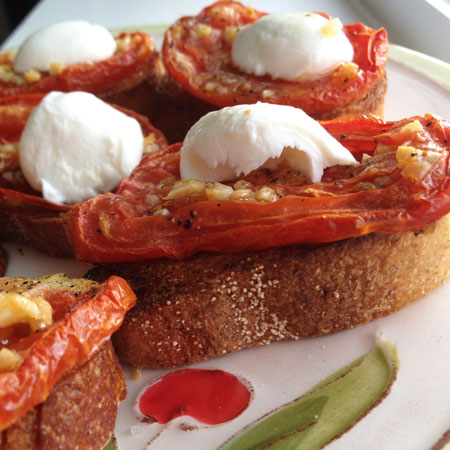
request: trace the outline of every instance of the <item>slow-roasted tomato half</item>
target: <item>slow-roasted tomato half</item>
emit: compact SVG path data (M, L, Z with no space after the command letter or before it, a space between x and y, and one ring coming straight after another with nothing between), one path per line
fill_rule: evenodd
M74 91L86 91L102 97L116 91L121 82L136 78L136 74L147 72L149 66L153 66L157 54L154 50L154 44L152 38L141 32L123 33L116 38L118 49L112 57L98 62L90 63L81 63L63 67L58 65L49 72L42 72L34 71L30 73L22 74L14 71L13 64L16 51L5 52L0 54L0 97L34 93L47 93L53 91L69 92Z
M56 205L43 199L40 193L33 190L23 177L19 164L18 153L18 143L29 116L42 99L45 94L29 94L9 97L0 98L0 199L15 202L21 202L35 205L50 209L63 211L70 208L66 206ZM141 126L144 136L146 136L145 145L146 150L150 151L167 146L167 142L163 134L150 123L147 118L124 108L113 105L118 110L137 120Z
M126 281L118 277L111 277L103 285L86 280L72 280L60 275L52 275L38 279L0 278L0 291L16 292L31 296L43 298L52 306L53 323L35 331L21 323L0 329L1 338L0 349L5 348L20 356L20 361L16 367L0 372L0 431L6 429L27 411L47 398L51 389L59 379L80 363L84 361L110 339L113 332L119 328L127 311L135 304L136 297Z
M166 33L163 46L163 60L171 76L182 85L184 89L200 99L220 107L251 103L259 101L289 105L301 108L308 114L317 118L322 114L350 104L364 97L384 76L388 50L387 32L383 29L374 30L360 23L344 26L344 32L354 47L354 58L352 64L344 64L330 74L311 81L287 81L266 76L255 76L242 72L232 64L231 57L232 38L239 27L251 24L266 14L245 6L238 2L222 1L203 9L196 17L183 17L173 24Z
M323 127L349 149L360 163L356 166L334 166L326 169L320 183L310 184L302 174L282 165L275 171L259 169L242 178L223 183L204 183L194 180L179 180L180 143L145 158L128 179L123 180L116 194L100 195L75 207L68 215L68 233L79 259L97 262L116 262L160 257L183 258L200 251L238 252L247 249L261 249L289 244L330 242L375 232L392 234L425 228L450 211L449 124L430 115L386 123L372 116L322 122Z

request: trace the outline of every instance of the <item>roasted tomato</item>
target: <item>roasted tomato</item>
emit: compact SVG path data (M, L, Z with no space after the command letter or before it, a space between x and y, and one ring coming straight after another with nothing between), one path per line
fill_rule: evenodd
M75 207L68 215L68 233L80 261L115 262L162 257L183 258L200 251L238 252L247 249L260 249L296 243L320 243L361 236L372 232L397 233L425 228L450 211L449 124L430 115L393 122L384 122L374 117L332 120L321 124L360 160L360 166L334 166L326 169L320 183L311 184L300 174L287 167L279 167L276 172L265 169L254 171L242 179L223 183L204 183L194 180L179 180L179 143L145 158L128 179L122 182L116 194L100 195Z
M98 62L77 64L64 67L56 65L50 72L36 72L21 74L14 71L13 66L15 52L11 51L0 54L0 97L11 96L33 93L47 93L51 91L69 92L74 91L84 91L103 96L116 89L121 82L134 77L139 73L146 70L147 66L153 64L153 60L157 54L154 50L154 44L151 38L142 32L123 33L116 38L118 49L111 58Z
M126 281L118 277L110 277L104 285L85 280L72 280L60 275L54 275L36 279L0 278L0 290L20 293L25 292L29 295L44 298L53 308L53 323L36 331L30 331L29 327L19 324L0 329L1 340L0 349L6 348L20 356L20 363L14 368L0 372L0 431L6 428L31 408L45 400L56 381L78 364L84 361L104 344L121 324L127 311L135 304L136 297Z
M70 207L57 205L44 200L40 194L32 189L23 177L19 166L18 155L18 142L30 114L43 98L45 94L29 94L10 97L0 98L0 199L15 202L22 202L56 210L66 210ZM117 109L134 118L140 123L143 133L146 137L145 144L146 151L151 151L165 147L167 142L163 134L157 129L144 117L131 111L118 106L113 106Z
M354 59L352 64L342 65L332 73L314 81L290 81L250 75L234 67L231 61L231 48L233 37L238 28L252 23L267 14L245 6L238 2L223 1L206 8L194 17L183 17L170 27L165 36L163 48L163 59L169 72L188 92L205 101L220 107L263 101L300 107L308 114L317 118L322 114L350 104L364 97L384 76L388 50L387 32L383 29L374 30L360 23L344 26L344 31L354 47Z

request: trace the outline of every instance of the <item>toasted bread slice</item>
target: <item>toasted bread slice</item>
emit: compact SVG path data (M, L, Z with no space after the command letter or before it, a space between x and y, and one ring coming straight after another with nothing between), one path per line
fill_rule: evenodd
M125 377L109 340L99 351L83 364L73 370L57 383L46 400L30 410L10 427L0 433L0 450L51 449L67 449L72 448L95 449L102 449L108 442L114 430L118 404L126 395Z
M12 97L0 100L0 211L0 241L9 241L27 244L49 255L69 257L73 255L73 251L67 239L63 224L64 213L69 207L60 207L43 200L40 193L34 191L24 178L18 162L18 142L29 115L42 99L44 95L29 95ZM115 105L113 106L137 120L140 124L145 137L144 144L144 153L147 154L167 146L167 141L163 134L156 128L143 116ZM112 93L121 95L122 91Z
M278 71L272 72L258 55L247 67L236 58L239 45L244 45L242 40L235 41L239 29L255 25L263 17L268 18L267 13L247 6L238 2L226 2L216 1L194 15L181 17L166 30L161 52L164 63L171 77L193 96L218 109L222 107L261 102L288 105L300 108L313 118L321 120L361 114L382 114L387 85L385 68L388 57L388 38L386 30L382 28L375 30L361 23L342 25L342 31L348 40L348 45L354 47L351 62L341 64L325 73L314 76L298 73L291 77ZM329 19L326 13L319 13Z
M2 294L2 305L9 306L11 312L6 318L16 316L17 323L5 322L5 315L0 330L0 349L3 353L0 374L0 449L53 448L77 448L102 449L109 440L114 428L118 404L126 396L125 378L112 347L110 337L120 325L128 309L134 305L135 297L126 282L118 278L111 278L102 285L86 279L70 279L60 274L37 278L0 278L0 290ZM28 313L31 317L46 318L46 322L40 322L37 328L23 320ZM51 324L47 316L35 316L36 312L48 311L45 302L51 306ZM23 295L16 300L16 294ZM36 308L29 306L32 301Z
M147 116L157 128L161 130L166 137L169 143L173 143L182 142L189 129L204 115L219 108L202 100L197 98L186 91L170 76L164 66L160 56L160 70L154 71L152 79L148 84L145 95L147 100L145 109L136 105L138 111L142 114Z
M372 234L367 236L314 246L296 245L232 254L202 253L182 261L158 260L96 266L88 275L92 279L103 280L112 274L120 275L130 283L138 297L137 305L127 315L123 325L113 337L113 342L120 358L137 367L173 367L219 356L244 348L263 345L277 340L298 339L328 334L354 327L387 315L426 295L445 281L450 275L450 216L419 232L407 232L395 235Z
M0 198L0 241L9 241L27 244L38 250L50 255L65 257L73 256L73 250L67 239L64 229L62 212L20 202L11 202Z
M142 84L139 89L144 90L143 94L134 96L139 101L134 104L129 104L129 98L123 100L117 97L111 98L112 102L125 106L147 116L156 127L162 131L170 143L182 142L189 129L204 115L220 108L194 96L186 91L174 80L160 62L159 69L154 71L146 89ZM311 115L315 120L326 120L350 116L357 116L363 114L373 114L382 118L384 110L384 102L388 84L386 74L367 92L365 96L349 104L321 114Z

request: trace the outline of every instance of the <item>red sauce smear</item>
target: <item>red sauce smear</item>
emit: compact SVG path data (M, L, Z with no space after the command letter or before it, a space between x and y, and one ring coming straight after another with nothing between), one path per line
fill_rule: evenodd
M249 403L251 395L249 390L235 375L219 370L187 369L172 372L166 375L161 379L147 388L140 398L138 405L142 414L164 424L179 416L188 415L205 424L220 424L233 419L246 409Z

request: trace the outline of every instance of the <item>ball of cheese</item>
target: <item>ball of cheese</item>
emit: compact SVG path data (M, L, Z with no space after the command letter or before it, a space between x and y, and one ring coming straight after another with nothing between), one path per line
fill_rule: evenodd
M314 79L330 72L343 63L353 61L353 46L342 31L342 23L337 19L329 20L319 14L311 13L288 12L264 16L251 25L243 28L238 32L232 46L232 61L241 71L259 76L268 75L275 79L278 78L287 80L306 79Z
M139 122L110 106L91 94L82 92L64 93L52 92L45 97L30 116L19 142L19 159L22 171L26 179L33 188L42 192L44 198L53 203L60 204L84 201L98 194L113 190L123 178L128 176L141 159L143 151L143 135Z
M21 45L14 62L14 69L18 72L26 72L33 69L35 70L48 71L52 63L59 63L63 65L70 65L79 63L99 61L111 57L116 50L116 43L110 32L104 27L79 20L80 21L68 21L55 24L34 33Z
M288 106L257 102L251 105L239 105L222 109L203 116L189 131L182 146L180 168L182 178L211 182L231 180L264 166L273 169L284 159L293 167L302 172L313 182L319 182L326 167L340 164L345 165L353 165L358 164L352 154L335 139L318 123L300 109Z

